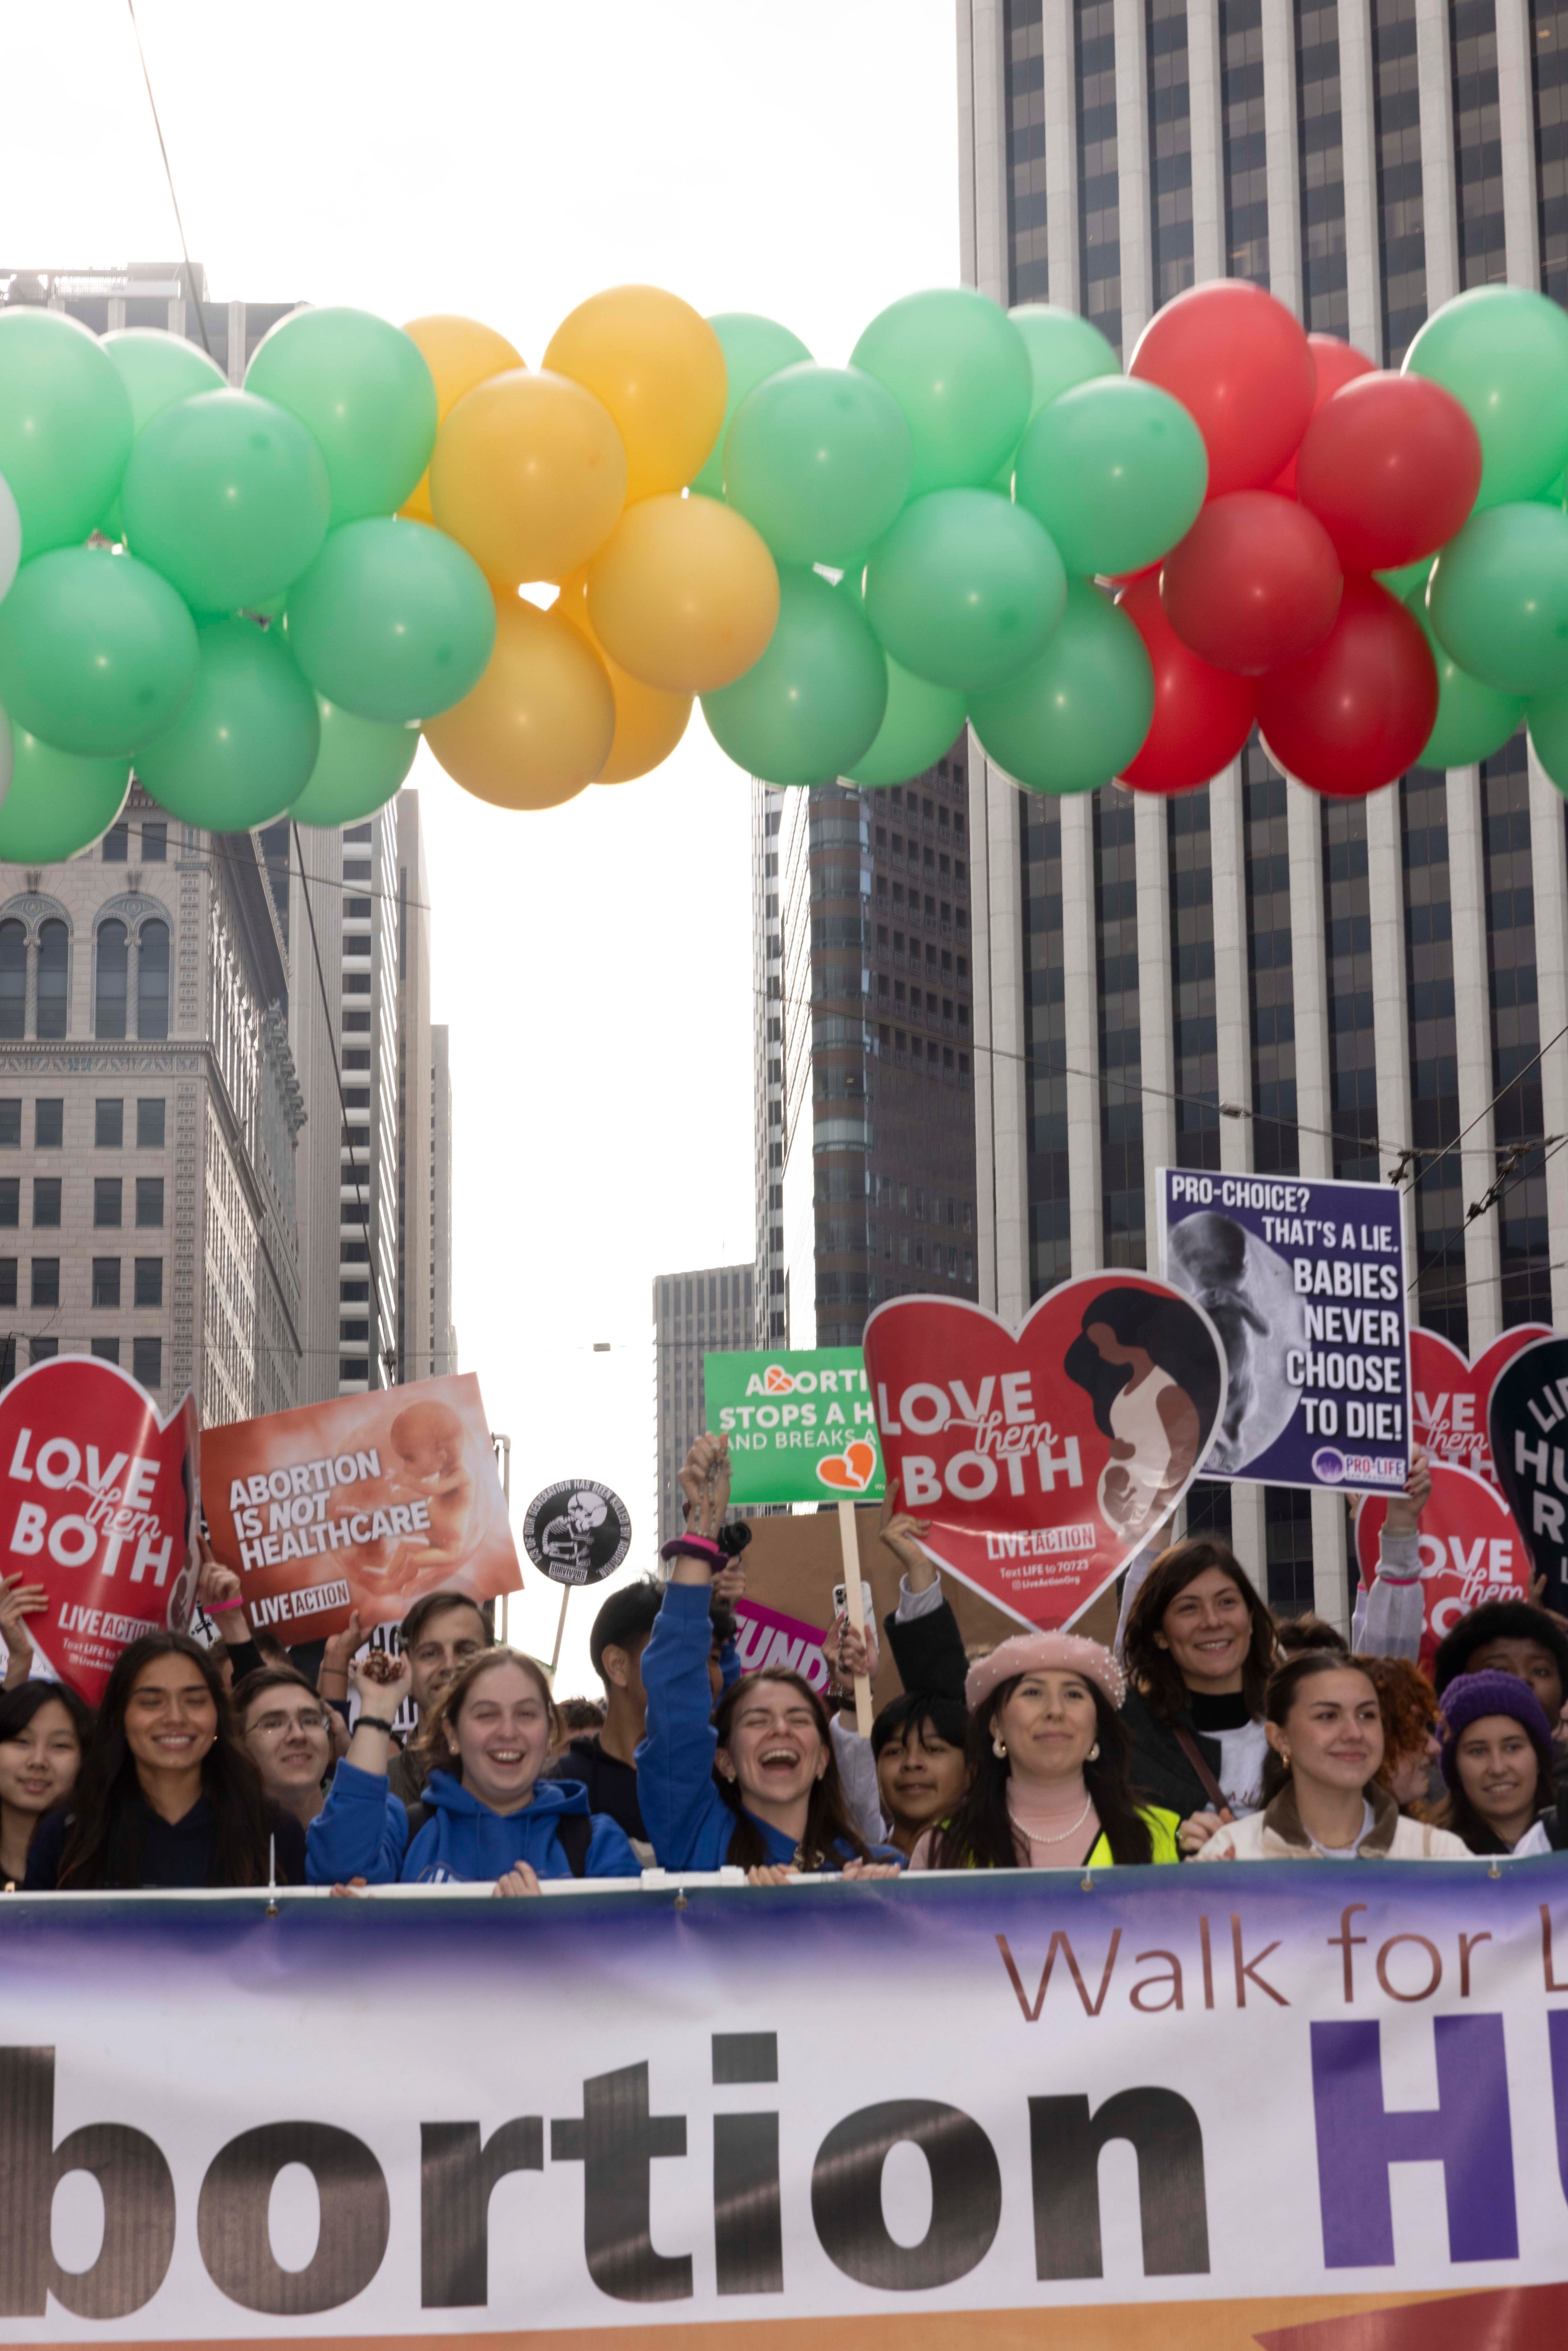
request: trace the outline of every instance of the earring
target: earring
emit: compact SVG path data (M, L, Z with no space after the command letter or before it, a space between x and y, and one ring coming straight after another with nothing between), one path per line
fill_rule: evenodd
M1289 1769L1291 1761L1289 1750L1282 1748L1279 1750L1281 1763L1285 1768Z
M998 1733L993 1733L992 1745L993 1754L999 1760L1006 1760L1008 1752L1006 1743Z
M1100 1755L1100 1746L1097 1740L1090 1750L1086 1760L1092 1762L1097 1761Z

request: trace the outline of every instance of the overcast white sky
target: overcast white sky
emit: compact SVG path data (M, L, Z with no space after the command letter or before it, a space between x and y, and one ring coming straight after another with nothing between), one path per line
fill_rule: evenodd
M536 364L558 319L594 289L636 278L665 285L706 312L750 308L785 320L825 362L842 361L865 321L900 293L957 278L956 64L953 0L140 0L139 17L191 246L215 298L360 304L398 320L444 309L487 319ZM747 783L706 737L699 714L676 757L654 777L533 817L493 812L450 784L423 750L413 774L425 816L434 925L434 1017L451 1024L455 1096L455 1311L463 1366L479 1374L492 1425L514 1437L514 1505L558 1476L605 1479L627 1499L636 1530L630 1571L653 1562L652 1279L657 1272L750 1258L753 1243ZM40 266L171 258L178 245L124 0L0 0L0 263ZM514 1604L513 1635L549 1651L556 1605L548 1586ZM579 1597L569 1626L560 1688L591 1687L585 1638L592 1604Z

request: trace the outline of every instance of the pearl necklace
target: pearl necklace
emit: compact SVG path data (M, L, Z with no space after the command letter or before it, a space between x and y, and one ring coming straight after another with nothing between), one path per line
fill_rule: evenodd
M1086 1823L1093 1807L1093 1795L1088 1794L1082 1813L1066 1828L1048 1834L1037 1834L1020 1815L1014 1803L1009 1787L1008 1809L1014 1826L1020 1830L1030 1846L1061 1844L1075 1834Z

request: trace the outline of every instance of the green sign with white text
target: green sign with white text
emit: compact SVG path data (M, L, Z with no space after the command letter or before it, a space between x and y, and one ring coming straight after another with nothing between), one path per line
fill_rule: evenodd
M732 1503L737 1507L844 1499L880 1500L884 1491L883 1465L861 1348L846 1347L811 1350L718 1353L704 1355L706 1428L729 1437Z

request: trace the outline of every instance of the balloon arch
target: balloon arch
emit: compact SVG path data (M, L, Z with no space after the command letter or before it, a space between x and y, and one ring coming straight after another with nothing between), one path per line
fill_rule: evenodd
M560 324L535 370L486 326L443 315L399 328L349 308L296 311L259 344L240 392L178 336L134 329L98 338L60 313L24 308L0 313L0 858L36 863L74 853L115 820L131 772L174 817L217 830L353 821L386 801L409 770L420 734L460 786L507 809L540 809L654 770L681 740L694 701L737 766L779 785L900 783L943 755L967 719L989 758L1025 789L1062 796L1112 781L1161 795L1200 787L1235 758L1256 724L1279 766L1320 793L1364 795L1416 764L1456 767L1492 755L1524 718L1545 770L1568 789L1568 315L1537 294L1497 286L1460 295L1426 323L1396 375L1300 323L1261 288L1231 280L1193 287L1155 314L1128 365L1084 319L1043 305L1006 311L966 288L912 294L871 321L844 367L821 366L788 329L747 313L705 319L670 292L628 286L592 296Z

